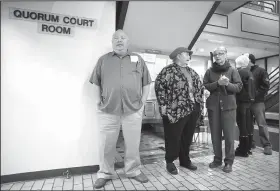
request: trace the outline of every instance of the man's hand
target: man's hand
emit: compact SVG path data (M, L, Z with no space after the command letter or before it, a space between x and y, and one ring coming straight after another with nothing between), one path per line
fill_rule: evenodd
M222 75L218 81L218 82L219 85L223 85L227 86L229 82L229 80L226 76Z
M145 105L144 103L140 109L143 113L145 106Z

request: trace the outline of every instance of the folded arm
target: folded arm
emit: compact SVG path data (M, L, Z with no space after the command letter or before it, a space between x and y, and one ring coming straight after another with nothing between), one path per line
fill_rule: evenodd
M209 79L210 71L209 69L208 69L205 74L203 80L203 84L206 89L211 92L218 88L219 87L218 82L219 81L211 82L210 81L210 77Z
M98 105L101 101L101 70L102 60L102 56L98 61L94 68L94 69L89 80L90 83L93 84L94 89L95 93L97 96L97 103Z
M257 94L256 96L260 95L258 94L262 95L265 95L269 89L270 85L268 74L266 71L263 71L261 75L261 82L257 90Z
M143 87L142 100L141 98L142 103L145 103L147 99L149 92L150 88L150 84L148 84Z
M155 81L155 92L158 104L159 104L160 113L162 114L162 107L166 106L167 104L167 82L165 78L166 74L166 69L163 69L158 75Z
M232 75L232 81L231 83L230 81L226 87L227 90L234 93L237 93L241 91L243 85L239 74L237 70L235 69L234 68Z

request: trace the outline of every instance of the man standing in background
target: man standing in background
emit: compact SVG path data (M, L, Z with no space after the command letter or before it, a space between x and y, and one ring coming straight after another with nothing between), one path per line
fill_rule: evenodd
M267 71L263 68L262 68L255 64L255 56L252 54L247 54L249 58L251 65L251 71L254 77L255 86L256 90L255 101L251 106L251 111L255 118L258 125L260 141L264 149L264 154L269 155L273 154L272 153L272 146L269 139L269 134L265 116L265 103L264 105L265 95L266 95L268 91L270 86L269 79ZM253 142L253 133L249 136L250 141ZM252 132L255 132L254 131L254 127L252 124Z
M108 180L113 179L117 177L114 167L116 149L116 145L120 129L121 126L122 128L125 144L125 157L124 161L125 165L125 172L127 177L132 178L142 183L148 182L147 178L140 170L141 164L139 150L142 122L142 115L145 101L146 101L149 91L149 85L151 82L151 78L147 67L144 61L139 55L128 52L129 40L128 36L121 30L119 30L114 33L112 40L113 52L110 52L100 57L94 69L89 83L95 84L100 95L100 100L98 103L98 112L100 135L99 155L100 157L100 169L97 174L98 178L95 183L95 188L100 188L104 186Z

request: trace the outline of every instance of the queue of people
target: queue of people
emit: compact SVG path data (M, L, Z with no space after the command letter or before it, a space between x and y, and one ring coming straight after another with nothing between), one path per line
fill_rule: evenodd
M183 47L178 47L169 56L173 63L162 69L155 81L155 91L164 128L166 170L172 174L179 174L174 162L178 157L180 166L194 171L198 168L191 161L189 154L193 136L196 127L203 122L204 100L203 102L204 89L208 90L210 94L206 101L206 106L208 113L209 123L214 153L214 160L209 164L209 168L216 168L222 165L222 132L225 139L225 154L223 172L231 172L235 156L248 157L251 152L253 137L253 116L255 117L259 128L261 142L264 148L264 154L272 154L264 112L264 96L269 87L269 82L266 71L255 65L255 57L251 54L244 54L236 59L237 66L241 66L238 70L231 66L227 58L227 50L224 46L216 48L213 53L215 61L206 72L202 82L199 76L189 65L193 51ZM102 188L108 181L117 177L114 167L114 157L116 150L116 145L120 129L122 128L125 144L125 172L126 176L142 183L149 182L148 178L141 171L141 164L139 150L143 108L149 92L149 86L152 80L144 60L138 55L128 51L129 39L123 30L118 30L113 34L112 41L113 51L100 57L91 75L90 83L94 84L99 95L98 110L100 137L99 153L100 159L100 169L97 174L98 178L95 183L95 188ZM238 147L234 151L234 143L236 123L237 122L240 134Z

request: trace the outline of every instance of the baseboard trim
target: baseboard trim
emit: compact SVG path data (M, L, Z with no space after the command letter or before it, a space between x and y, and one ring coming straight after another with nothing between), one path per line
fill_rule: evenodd
M67 170L69 171L71 175L78 175L83 174L96 173L99 169L99 165L92 165L94 166L89 166L77 167L69 168L57 169L42 171L38 171L32 172L22 173L7 175L1 175L1 184L5 183L14 182L25 181L32 180L43 179L61 176L64 176L64 174Z

